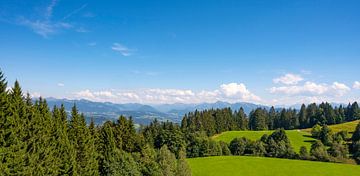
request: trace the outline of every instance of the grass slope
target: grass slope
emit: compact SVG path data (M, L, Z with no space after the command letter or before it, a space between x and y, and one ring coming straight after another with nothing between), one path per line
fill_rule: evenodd
M327 126L331 129L332 129L333 132L346 131L350 133L354 132L357 125L358 123L359 125L360 120L355 120L357 121L353 121L340 124L332 125ZM311 128L306 129L302 130L302 131L311 132Z
M222 156L216 157L199 158L187 159L192 171L193 176L238 176L242 175L261 176L288 176L286 175L297 176L321 175L328 176L358 176L360 172L360 166L355 165L341 164L319 162L309 161L293 160L272 158L252 157L242 156Z
M223 141L229 143L235 138L238 137L245 137L252 140L257 140L261 138L264 134L269 134L269 135L274 131L228 131L222 133L218 135L213 136L212 138L217 141ZM312 142L316 139L309 137L311 134L307 132L298 130L287 130L286 133L290 140L291 144L293 147L295 152L299 152L301 146L306 146L307 149L310 150Z

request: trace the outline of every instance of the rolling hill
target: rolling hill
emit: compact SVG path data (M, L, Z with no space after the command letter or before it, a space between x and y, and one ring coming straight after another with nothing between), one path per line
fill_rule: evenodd
M322 175L331 176L358 176L360 172L360 166L347 164L342 164L319 162L311 161L293 160L273 158L256 157L238 156L220 156L216 157L197 158L187 159L192 171L193 176L239 176L243 175L260 176L289 176L287 175L296 176Z
M355 120L357 121L353 121L340 124L332 125L327 126L334 132L344 131L344 130L350 133L354 132L356 127L360 122L360 120ZM307 132L311 132L311 128L306 129L302 130L303 131Z

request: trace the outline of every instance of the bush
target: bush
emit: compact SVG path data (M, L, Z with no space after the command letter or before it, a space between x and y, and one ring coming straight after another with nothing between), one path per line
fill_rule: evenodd
M303 145L300 149L299 158L305 160L311 159L310 158L310 156L308 152L306 147L304 146Z
M312 144L310 152L311 156L312 156L316 157L314 158L320 161L326 161L326 162L330 161L330 159L325 147L321 141L317 141L313 144Z
M232 154L235 155L244 155L245 153L246 148L248 143L248 139L247 139L243 137L244 138L236 138L231 141L230 146L229 148Z
M346 158L349 153L348 151L348 147L345 145L340 144L342 143L338 143L334 142L334 144L333 142L328 150L328 153L333 157L341 159Z
M226 156L231 155L231 152L229 148L228 144L222 141L220 141L221 151L222 149L222 155Z
M313 126L311 131L312 137L317 138L319 138L321 130L322 129L320 125L318 124L317 124Z

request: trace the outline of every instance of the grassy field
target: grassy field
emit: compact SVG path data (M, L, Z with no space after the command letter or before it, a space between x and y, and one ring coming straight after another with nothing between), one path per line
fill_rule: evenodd
M257 140L261 138L264 134L270 134L274 131L228 131L222 133L218 135L213 136L212 138L217 141L223 141L229 143L235 138L238 137L245 137L252 140ZM291 144L293 147L295 152L299 152L301 146L305 146L308 150L310 150L312 142L316 139L309 137L311 134L305 131L295 130L287 130L286 133L290 140Z
M221 156L217 157L197 158L191 159L187 159L192 171L193 176L238 176L242 175L261 176L285 176L289 175L294 176L311 176L315 175L328 176L358 176L360 173L360 166L356 165L342 164L329 163L309 161L294 160L271 158L252 157L240 156Z
M329 128L332 129L333 132L337 132L342 131L344 130L349 132L350 133L354 132L357 125L360 121L360 120L356 120L356 121L349 122L335 125L330 125ZM307 132L311 132L311 128L306 129L302 130L303 131Z

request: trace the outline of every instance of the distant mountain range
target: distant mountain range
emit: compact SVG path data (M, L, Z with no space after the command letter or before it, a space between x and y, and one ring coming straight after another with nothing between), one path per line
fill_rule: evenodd
M131 116L133 117L135 123L140 124L148 124L156 118L159 120L164 121L168 120L174 122L179 123L185 114L197 110L202 110L214 108L224 108L229 107L234 110L238 110L241 106L247 114L252 110L260 107L268 109L270 107L266 106L243 102L235 103L229 103L220 101L213 103L189 104L183 104L179 103L171 104L151 105L147 105L135 103L122 104L118 104L107 102L95 102L83 99L79 100L58 99L54 98L46 98L48 104L50 108L64 104L66 110L70 113L72 107L75 103L79 111L85 115L88 122L92 117L96 123L100 124L107 120L116 120L120 115Z

